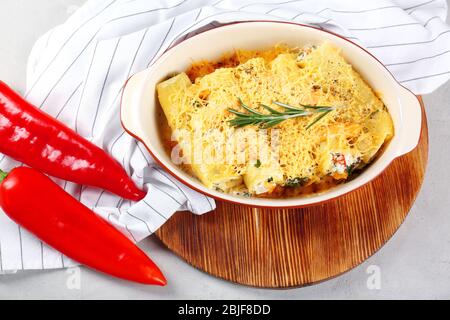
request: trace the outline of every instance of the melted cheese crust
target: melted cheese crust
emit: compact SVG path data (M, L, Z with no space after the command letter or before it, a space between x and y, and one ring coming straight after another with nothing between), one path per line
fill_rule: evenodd
M372 161L384 144L392 138L394 131L392 120L383 103L350 64L346 62L338 50L326 42L317 47L294 50L277 49L253 58L245 58L245 62L233 67L216 67L195 79L194 84L185 73L181 73L159 84L157 88L160 103L172 131L181 130L192 134L187 138L185 134L176 137L186 158L190 160L192 173L207 187L241 194L268 195L281 187L285 188L302 187L331 180L345 181L355 169L361 169ZM250 107L262 113L268 113L260 104L270 105L274 110L284 110L273 104L276 100L293 106L306 105L335 106L334 110L308 129L308 125L315 119L315 115L286 120L271 129L264 130L257 126L238 128L231 127L228 122L236 116L227 110L231 108L244 112L239 103L239 98ZM264 150L265 159L256 158L246 141L257 141L258 150ZM196 154L193 145L202 145L201 155ZM212 154L214 161L198 161L198 159L210 159ZM271 133L277 131L276 142ZM193 142L189 140L195 135ZM273 148L276 143L276 152Z

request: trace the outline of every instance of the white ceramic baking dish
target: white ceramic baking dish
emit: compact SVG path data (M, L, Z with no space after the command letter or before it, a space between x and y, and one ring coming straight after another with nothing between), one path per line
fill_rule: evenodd
M252 206L282 208L307 206L331 200L354 190L371 181L387 168L394 159L411 151L417 146L421 130L421 106L416 96L398 83L386 68L375 58L361 47L337 35L312 27L293 23L261 21L235 23L223 26L201 33L178 44L167 51L149 68L131 77L126 84L122 97L121 118L124 129L143 143L156 161L177 179L194 189L216 199ZM321 193L282 199L252 198L230 195L206 188L201 182L186 173L173 163L165 151L158 132L156 85L170 75L187 70L192 62L203 59L214 60L235 49L264 49L280 43L298 47L323 43L329 41L341 49L344 56L380 96L391 114L395 128L395 135L381 155L356 178L331 189Z

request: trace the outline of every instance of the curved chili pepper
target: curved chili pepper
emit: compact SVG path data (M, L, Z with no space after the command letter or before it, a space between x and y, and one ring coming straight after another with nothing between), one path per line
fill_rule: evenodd
M0 171L0 179L4 179L0 186L0 206L11 219L35 235L43 241L69 257L85 265L102 272L124 279L146 284L166 285L166 280L156 265L148 258L146 254L121 233L61 188L45 175L34 169L26 167L14 168L8 175Z
M52 176L80 184L93 186L108 190L124 198L137 201L144 197L145 193L136 186L119 163L103 150L80 136L62 123L43 112L23 99L3 82L0 80L0 152Z

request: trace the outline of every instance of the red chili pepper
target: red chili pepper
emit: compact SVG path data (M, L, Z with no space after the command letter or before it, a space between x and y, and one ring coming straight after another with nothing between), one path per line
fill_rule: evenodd
M144 197L145 193L136 186L119 163L103 150L85 139L63 124L40 110L23 99L3 82L0 80L0 152L41 171L50 175L80 184L93 186L108 190L124 198L137 201Z
M166 280L156 265L148 258L146 254L121 233L89 209L66 192L45 175L34 169L26 167L14 168L9 174L0 171L0 179L3 180L0 185L0 205L8 216L14 221L35 235L43 241L69 257L85 265L102 272L124 279L146 284L166 285Z

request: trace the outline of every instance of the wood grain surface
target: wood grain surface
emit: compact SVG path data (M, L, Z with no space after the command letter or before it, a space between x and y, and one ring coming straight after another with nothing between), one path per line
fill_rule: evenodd
M245 285L270 288L280 288L295 287L313 284L340 275L361 263L384 245L399 227L407 215L420 189L423 180L428 157L428 135L426 119L422 104L423 118L421 138L418 147L408 154L397 159L378 177L372 182L357 190L328 203L308 208L279 210L251 208L217 201L217 208L214 212L199 216L184 212L177 213L157 231L157 235L166 246L191 265L214 276Z

